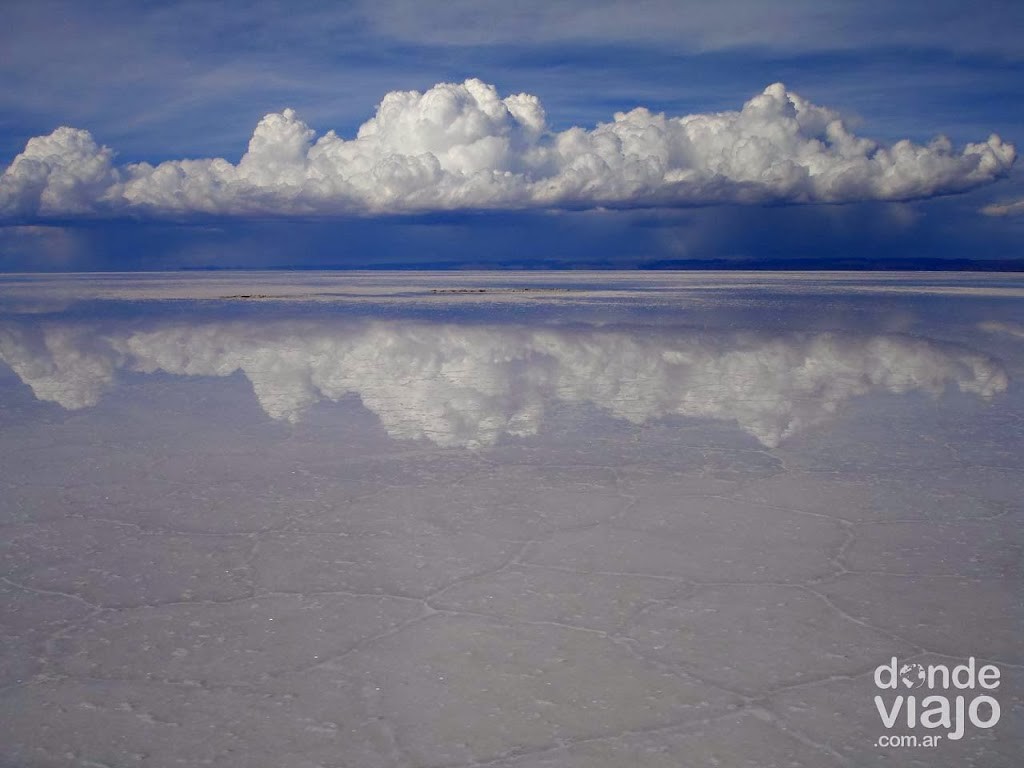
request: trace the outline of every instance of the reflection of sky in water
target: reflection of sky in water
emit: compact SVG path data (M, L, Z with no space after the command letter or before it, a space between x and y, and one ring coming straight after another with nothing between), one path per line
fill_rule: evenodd
M295 422L316 400L338 400L352 393L379 418L390 435L403 439L426 438L444 447L491 445L504 435L534 436L541 428L547 403L587 403L636 425L672 415L733 421L767 446L824 421L852 397L873 392L941 394L948 385L987 399L1005 391L1009 380L1003 366L993 358L956 345L894 334L715 332L681 328L635 327L623 329L576 326L571 328L388 321L343 322L325 320L205 322L119 323L103 328L55 322L0 328L0 356L38 398L72 409L96 405L121 371L214 377L243 373L268 417Z
M584 404L637 425L675 416L732 422L767 446L826 422L852 399L871 394L966 392L988 401L1008 389L1008 368L990 340L1019 338L1021 332L1001 306L1024 289L1007 278L930 276L908 282L886 275L784 276L718 275L708 278L588 275L573 284L564 277L517 275L494 286L476 276L299 276L275 281L274 276L169 278L160 276L7 280L13 313L0 318L0 359L41 399L71 410L95 405L103 396L116 396L117 381L129 372L206 377L246 376L264 413L274 419L297 423L312 404L353 395L398 439L426 438L445 448L490 446L504 436L537 436L552 404Z
M893 656L947 662L973 656L1003 665L1002 723L928 754L927 766L1016 765L1021 733L1021 509L1024 280L1005 276L611 275L301 275L0 278L0 719L14 736L0 745L0 764L125 764L125 753L143 764L305 765L434 766L665 768L705 754L724 765L874 765L879 757L871 669Z

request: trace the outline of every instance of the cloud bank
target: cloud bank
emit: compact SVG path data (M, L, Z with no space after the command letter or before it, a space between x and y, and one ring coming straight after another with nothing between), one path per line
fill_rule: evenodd
M31 140L0 177L0 217L139 215L343 215L479 209L570 208L703 205L723 203L835 203L868 200L906 200L963 191L992 182L1007 173L1016 158L1015 148L995 135L957 151L943 136L923 145L904 140L888 147L853 134L835 111L811 103L776 82L735 111L670 117L638 107L594 128L550 131L540 99L527 93L501 97L494 87L472 78L461 84L440 83L427 91L389 92L352 140L331 131L320 137L290 109L267 115L258 123L245 153L236 165L220 158L115 165L113 150L99 145L88 131L65 127Z
M686 330L644 335L586 328L572 330L393 322L329 325L280 320L255 326L250 323L169 324L145 329L100 332L85 326L0 326L0 356L38 397L72 410L94 405L114 383L117 371L219 377L242 373L250 382L262 409L273 419L295 422L316 402L356 395L394 439L426 439L440 446L476 448L492 445L505 436L527 437L539 433L546 409L555 403L586 403L637 426L673 415L734 423L768 447L831 418L851 398L871 392L940 394L948 386L986 398L1007 390L1008 375L997 361L960 347L897 335L860 336L831 333L713 333Z

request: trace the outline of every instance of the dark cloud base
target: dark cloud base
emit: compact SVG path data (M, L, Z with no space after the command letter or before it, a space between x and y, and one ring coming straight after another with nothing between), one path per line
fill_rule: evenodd
M326 220L208 218L202 222L66 221L51 224L0 228L0 271L96 271L206 269L536 269L601 268L924 269L1024 269L1022 217L984 217L976 211L991 195L973 194L909 204L876 203L833 206L720 207L675 211L603 211L548 213L462 213Z

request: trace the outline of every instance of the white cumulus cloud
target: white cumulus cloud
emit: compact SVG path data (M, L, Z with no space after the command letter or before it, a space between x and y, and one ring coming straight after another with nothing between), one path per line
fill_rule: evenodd
M904 140L888 146L854 135L838 114L774 83L735 111L671 117L638 107L592 129L549 130L539 98L525 93L502 98L494 87L473 78L460 84L441 83L426 91L389 92L354 138L344 139L331 130L320 137L290 109L267 115L258 123L245 154L236 165L220 158L115 165L113 150L99 145L87 131L64 127L47 136L33 138L0 176L0 217L118 214L223 214L321 215L472 209L662 206L773 202L809 203L912 199L967 190L1005 176L1015 160L1015 148L995 135L957 150L942 136L925 145Z
M149 328L102 331L57 324L44 328L0 327L0 356L39 397L72 409L94 405L115 382L117 370L190 376L225 377L241 372L249 381L262 408L271 418L296 422L313 403L356 395L393 438L429 440L444 447L480 447L494 444L504 436L528 437L539 432L547 409L557 402L589 404L615 417L639 425L674 415L734 423L768 447L831 418L849 399L872 392L940 394L948 385L987 399L1007 389L1008 375L996 360L960 347L897 335L862 336L831 333L718 333L678 330L646 335L588 327L574 330L437 324L402 321L331 324L291 321L259 323L164 324Z

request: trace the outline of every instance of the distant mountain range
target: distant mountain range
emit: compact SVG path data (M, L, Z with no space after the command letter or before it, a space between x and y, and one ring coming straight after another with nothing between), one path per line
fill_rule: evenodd
M980 272L1024 272L1024 259L985 260L929 258L852 257L839 259L775 258L747 259L664 259L640 260L630 264L605 261L548 263L499 261L495 262L468 263L463 261L439 262L402 262L375 264L353 262L340 264L276 265L260 269L292 271L341 271L364 270L387 271L412 270L598 270L771 271L957 271ZM251 266L184 266L179 269L186 271L223 271L252 269Z

